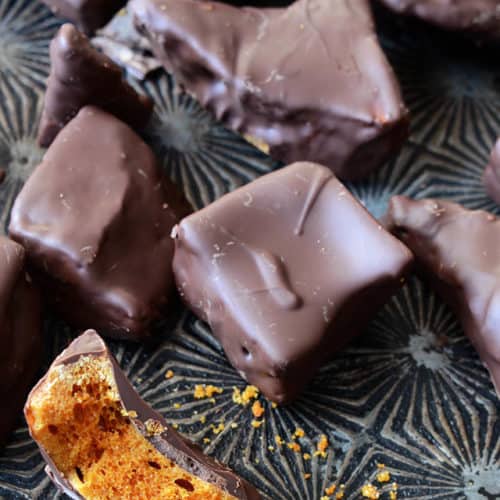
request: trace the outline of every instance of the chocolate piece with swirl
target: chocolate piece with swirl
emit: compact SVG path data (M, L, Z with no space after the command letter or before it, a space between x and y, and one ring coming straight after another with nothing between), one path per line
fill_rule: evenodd
M138 27L149 37L154 52L168 70L174 73L182 85L231 128L254 137L270 146L270 155L287 163L299 160L314 161L328 166L340 178L352 180L366 176L398 150L407 135L408 115L402 100L398 83L376 37L373 20L367 0L298 0L287 8L240 8L222 3L193 0L132 0L129 7L135 16Z
M183 220L173 231L176 247L173 266L179 292L190 307L211 326L214 334L221 342L230 361L243 377L256 386L269 398L279 403L287 402L297 397L305 385L322 364L360 332L393 292L398 289L412 259L410 252L369 214L327 168L312 163L296 163L259 179L227 195Z

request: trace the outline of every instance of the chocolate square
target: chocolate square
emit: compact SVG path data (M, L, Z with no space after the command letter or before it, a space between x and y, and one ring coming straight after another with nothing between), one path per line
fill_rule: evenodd
M12 237L25 246L35 277L44 288L46 297L66 320L78 327L96 327L109 336L137 340L149 336L150 323L163 313L174 287L171 267L174 245L168 236L179 215L186 214L180 195L161 173L151 149L126 125L98 108L85 107L59 134L20 193L13 207L9 230Z
M327 168L312 163L297 163L259 179L231 193L181 221L173 233L176 244L174 271L179 292L190 307L211 326L214 334L221 342L230 361L243 377L260 388L267 397L280 403L292 400L322 364L360 332L370 319L399 286L412 258L408 249L382 228Z

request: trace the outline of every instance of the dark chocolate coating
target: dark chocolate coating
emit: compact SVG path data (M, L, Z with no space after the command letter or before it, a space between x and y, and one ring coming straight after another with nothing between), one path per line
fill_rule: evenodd
M79 29L90 35L97 29L105 25L113 16L117 11L125 5L127 0L40 0L44 3L53 11L54 15L67 19L77 25Z
M490 157L490 160L483 174L483 183L488 194L496 203L500 205L500 139L498 139L494 147Z
M41 307L39 294L32 284L25 270L25 251L21 246L5 237L0 236L0 396L1 400L0 421L0 446L5 443L17 420L20 417L25 398L30 388L36 373L40 366L41 360L42 335L41 330Z
M118 65L125 68L128 73L139 79L143 80L152 72L162 67L161 63L154 57L152 51L150 43L146 37L138 32L134 24L132 15L127 8L124 13L121 13L113 18L108 24L97 32L95 37L92 38L92 44L113 60Z
M51 69L44 101L44 107L39 128L38 141L41 146L48 147L63 127L86 105L95 105L113 114L134 128L142 128L147 122L152 112L153 104L150 98L137 93L123 78L121 69L109 58L92 47L87 37L81 33L72 24L66 24L61 27L50 46Z
M47 299L69 323L82 328L94 326L110 337L139 340L149 336L150 323L164 312L174 287L171 266L174 246L169 236L172 227L188 210L179 192L161 173L152 151L127 125L98 108L85 107L60 133L20 193L13 207L9 229L11 236L25 246L34 276L44 289Z
M238 476L227 467L214 459L203 454L202 450L195 444L183 437L167 424L163 416L142 400L122 371L113 356L97 333L92 330L88 330L70 344L70 346L57 357L48 371L57 366L77 362L83 356L93 356L107 358L112 364L115 378L122 405L127 410L134 410L137 414L137 418L130 419L137 428L152 444L159 452L193 475L207 482L214 484L231 495L242 500L257 500L261 498L256 489L246 481ZM76 499L81 499L80 495L73 489L71 485L59 472L45 450L39 445L41 452L48 464L47 471L50 477L63 492ZM160 435L148 436L143 425L148 420L158 421L166 429ZM30 404L30 399L45 382L47 375L33 388L26 404L27 409Z
M425 21L447 30L468 32L479 36L494 39L500 39L500 0L379 0L391 9L399 13L418 17Z
M392 198L387 218L388 225L414 253L417 259L436 289L454 309L460 319L465 332L477 350L484 363L489 370L498 393L500 393L500 220L493 215L484 211L470 211L454 203L437 200L427 200L415 201L402 196Z
M230 361L243 377L256 386L269 398L280 403L292 401L325 360L343 347L358 333L398 287L412 259L408 249L382 228L326 167L308 163L297 163L259 179L227 195L183 220L173 232L175 239L174 273L180 294L191 308L211 326L214 334L221 342Z
M299 160L310 160L326 165L340 178L352 180L364 177L397 151L407 135L408 117L396 78L377 40L368 0L298 0L288 8L240 8L220 3L195 0L132 0L129 7L135 15L139 28L149 36L154 51L168 71L175 73L182 85L231 128L255 137L269 145L272 156L287 163Z

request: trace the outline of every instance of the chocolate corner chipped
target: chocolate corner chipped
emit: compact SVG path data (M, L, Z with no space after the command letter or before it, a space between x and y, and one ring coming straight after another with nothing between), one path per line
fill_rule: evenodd
M203 209L182 220L172 233L175 239L174 273L180 294L191 308L211 326L214 334L221 342L230 361L243 377L256 386L269 398L279 403L288 402L297 396L305 384L326 360L356 336L399 285L413 258L407 248L381 227L327 168L312 163L297 163L265 176L225 196Z
M470 339L490 372L498 393L500 394L500 242L500 220L492 214L480 210L470 211L454 203L438 200L425 200L415 201L402 196L392 198L387 218L388 225L410 248L440 294L455 310L461 321L466 334Z
M135 128L142 128L148 121L153 109L153 104L150 98L139 94L124 80L121 69L109 58L92 47L88 38L70 24L64 24L51 42L50 51L51 67L38 136L38 141L41 146L48 147L60 131L85 105L96 105L116 116Z
M25 413L31 435L38 445L48 465L46 470L58 487L72 498L80 499L115 498L197 500L257 500L261 497L254 488L226 467L206 456L192 443L183 438L154 410L140 398L96 332L89 330L79 337L54 361L45 377L32 390L25 407Z
M490 157L490 160L483 174L483 182L488 194L496 203L500 205L500 139L498 139L494 147Z
M386 6L398 13L415 16L427 22L448 30L466 32L478 36L493 39L500 39L500 0L393 0L379 0Z
M13 206L9 230L12 238L25 246L34 277L46 291L46 297L65 319L80 328L97 327L105 334L113 337L139 340L148 336L151 322L162 315L175 288L171 269L174 247L169 235L178 218L188 212L181 195L162 174L151 150L127 125L98 108L86 106L59 134L21 191Z
M270 155L287 163L299 160L315 161L331 168L339 178L353 180L365 176L398 150L407 135L408 116L395 75L378 43L369 4L366 0L298 0L287 8L239 8L221 3L192 0L132 0L130 6L140 30L148 36L157 57L201 103L232 128L256 138L270 146Z
M40 366L42 338L41 326L41 307L39 294L32 284L25 270L25 251L20 245L0 235L0 395L3 401L0 413L0 446L5 443L17 420L20 416L25 397Z
M73 22L83 31L88 34L92 34L96 29L105 25L113 16L118 11L126 4L126 0L40 0L49 7L56 16L64 18Z

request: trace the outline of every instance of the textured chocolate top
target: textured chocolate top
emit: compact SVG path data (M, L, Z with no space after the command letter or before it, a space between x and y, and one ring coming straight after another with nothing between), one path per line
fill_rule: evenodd
M500 205L500 139L498 139L494 147L490 157L490 160L484 172L483 181L488 194L496 203Z
M182 220L173 233L176 240L174 271L180 294L192 309L210 324L214 333L221 341L230 361L243 376L261 389L266 396L280 403L292 400L321 364L360 331L393 291L399 287L401 278L412 258L406 247L385 231L325 167L309 163L298 163L267 175L221 198L207 207Z
M113 337L136 339L149 335L148 328L152 320L161 314L174 288L171 268L174 246L169 236L172 227L188 210L177 190L161 173L151 150L128 126L98 108L85 107L60 133L20 193L13 207L9 231L13 238L24 245L37 280L45 287L45 296L67 320L82 328L94 326Z
M52 10L55 15L69 20L76 24L81 30L88 34L92 34L96 29L106 24L120 8L124 6L127 0L40 0L44 3Z
M360 178L376 167L400 146L406 136L407 114L395 76L378 43L368 0L298 0L288 8L240 8L220 3L195 0L132 0L129 7L135 15L138 25L150 38L153 49L168 71L173 71L186 88L232 128L258 138L271 146L271 155L283 161L310 160L327 165L340 177L346 179Z
M49 373L56 366L77 362L82 356L95 356L108 358L114 368L114 375L123 407L129 411L134 410L137 414L137 418L131 419L138 429L155 447L158 451L184 469L203 480L214 484L236 498L243 500L258 500L262 498L254 487L231 471L228 467L205 455L198 446L184 438L172 428L168 424L161 414L154 410L141 398L130 383L103 341L95 331L89 330L72 342L70 346L57 357L49 369ZM80 495L73 489L71 485L59 472L45 450L41 447L41 451L48 464L47 472L59 488L73 498L80 499ZM145 432L144 423L149 420L158 421L165 430L162 434L154 436L148 436ZM45 382L47 375L33 388L25 407L30 406L30 398Z
M500 0L380 0L388 7L397 12L418 17L428 22L449 30L463 31L477 34L491 38L500 38Z
M38 138L39 144L44 147L49 146L59 132L77 113L84 105L96 105L116 116L133 127L140 128L146 124L154 107L151 99L136 92L123 78L121 69L109 58L92 47L87 37L75 29L74 25L66 24L61 27L50 46L51 69L47 85Z
M31 283L24 269L25 259L24 249L16 243L0 235L0 395L2 402L0 413L0 445L4 444L21 413L24 400L36 373L40 366L41 352L41 308L39 295Z
M464 330L478 351L489 371L500 395L500 268L500 220L491 214L483 211L471 211L453 203L435 200L414 201L402 196L392 198L387 218L390 227L410 248L430 276L437 289L454 308L461 320Z

